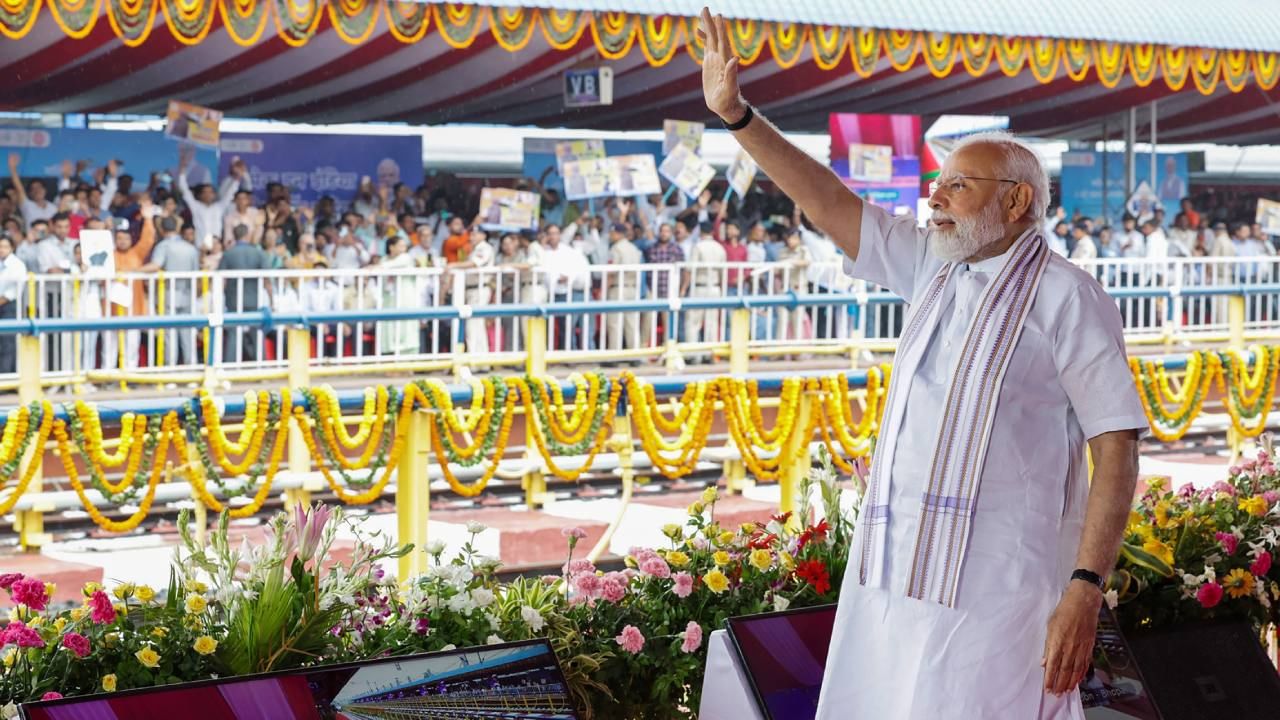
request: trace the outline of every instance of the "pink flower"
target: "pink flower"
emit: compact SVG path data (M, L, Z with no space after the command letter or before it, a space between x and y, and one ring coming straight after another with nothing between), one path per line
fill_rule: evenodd
M645 574L664 579L669 578L671 574L670 569L666 561L656 555L654 555L645 559L640 565L640 571Z
M41 698L42 701L55 700L64 698L62 694L55 691L49 691L44 694Z
M1234 477L1242 474L1243 470L1241 466L1237 465L1230 466L1228 471L1230 476Z
M1196 492L1195 487L1192 483L1188 482L1182 485L1176 492L1176 497L1184 499L1188 499L1194 496Z
M15 621L8 624L0 635L0 647L10 644L16 645L20 648L45 648L45 643L37 631L20 622Z
M0 575L0 589L9 590L14 583L20 580L25 576L21 573L5 573Z
M681 635L683 639L681 647L682 652L689 653L695 652L701 647L703 639L703 632L701 626L695 621L690 621L687 626L685 631Z
M1228 555L1233 555L1238 546L1239 539L1232 533L1216 532L1215 537Z
M1223 587L1215 582L1213 582L1203 584L1196 592L1196 597L1202 606L1207 609L1215 606L1221 601L1223 594Z
M84 658L90 654L90 643L88 638L78 633L70 632L63 636L62 645L70 650L75 654L77 658Z
M574 526L565 528L562 529L561 533L563 538L570 538L575 541L583 539L588 535L582 528Z
M305 563L311 560L315 555L323 538L324 529L333 511L327 506L319 503L312 507L297 503L294 508L294 514L286 534L286 547L292 549L295 542L297 556Z
M627 625L615 639L616 643L629 653L634 654L638 654L642 650L645 643L645 638L639 629L632 625Z
M1280 493L1272 490L1269 490L1262 493L1263 498L1265 499L1269 507L1275 504L1277 500L1280 500Z
M116 617L115 610L110 599L103 590L96 590L89 599L88 603L91 609L91 618L93 623L98 624L106 624L114 621Z
M582 573L573 576L571 582L575 592L582 601L593 598L598 597L601 590L601 579L593 573Z
M1211 488L1214 493L1221 492L1233 497L1237 496L1237 491L1235 487L1229 483L1224 481L1218 481Z
M576 575L586 573L594 574L596 570L595 566L588 560L582 559L569 562L564 568L565 575Z
M552 575L542 575L541 578L541 582L545 585L549 586L554 585L560 581L560 576Z
M693 590L693 576L686 572L678 572L673 577L674 583L672 592L678 597L683 598L689 597Z
M600 597L604 600L610 603L617 604L625 597L626 591L626 587L625 579L621 577L605 577L600 584Z
M1257 576L1265 576L1271 568L1272 564L1272 556L1268 551L1264 551L1250 564L1250 571Z
M45 584L36 578L24 578L13 583L9 590L14 602L36 611L43 611L47 605L48 597Z

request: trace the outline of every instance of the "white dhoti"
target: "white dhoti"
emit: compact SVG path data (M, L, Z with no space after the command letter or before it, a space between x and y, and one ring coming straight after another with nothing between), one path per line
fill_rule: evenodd
M937 322L920 336L925 345L912 374L893 376L897 390L888 407L877 460L888 463L887 495L866 495L858 518L859 527L873 516L887 518L881 564L862 581L867 535L856 531L842 587L817 716L822 720L865 718L901 720L1084 720L1078 689L1060 697L1044 692L1043 652L1048 621L1075 566L1088 490L1085 461L1086 439L1106 432L1147 427L1126 362L1118 310L1093 279L1058 256L1050 257L999 388L966 542L939 536L934 543L919 543L922 511L934 464L942 419L980 298L1010 256L1006 255L957 268L940 294ZM854 276L883 285L919 305L921 290L934 280L941 263L926 252L926 240L910 218L896 220L865 204L860 256L845 268ZM944 552L954 545L963 548L944 566L958 577L952 604L907 596L914 577L921 584L922 557ZM965 498L935 498L934 513L961 512Z

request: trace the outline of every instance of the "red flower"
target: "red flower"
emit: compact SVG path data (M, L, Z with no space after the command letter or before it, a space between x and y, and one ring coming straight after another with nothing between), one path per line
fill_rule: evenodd
M777 535L757 532L749 542L749 548L753 550L760 549L769 549L777 539Z
M798 545L797 552L803 550L806 545L813 541L821 542L825 540L829 529L827 521L823 519L818 524L805 529L800 535Z
M792 513L789 511L779 515L775 515L771 516L771 520L785 526L788 522Z
M818 595L822 595L830 590L830 579L828 571L823 563L819 560L808 560L797 563L796 575L812 586Z

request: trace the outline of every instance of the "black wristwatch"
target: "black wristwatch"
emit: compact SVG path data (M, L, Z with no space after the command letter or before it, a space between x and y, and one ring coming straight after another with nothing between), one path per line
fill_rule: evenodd
M743 129L750 123L754 116L754 109L749 105L745 105L746 111L744 116L739 120L733 123L728 123L722 119L722 123L725 129L731 131L737 131Z
M1086 569L1075 569L1070 576L1070 581L1079 580L1085 581L1095 586L1100 590L1104 589L1105 582L1103 578L1098 574Z

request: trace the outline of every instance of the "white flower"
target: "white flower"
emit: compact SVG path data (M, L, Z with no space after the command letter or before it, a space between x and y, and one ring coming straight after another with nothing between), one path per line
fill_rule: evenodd
M533 632L540 632L545 625L545 621L541 614L534 608L526 605L521 608L521 617Z
M497 557L485 555L477 555L474 561L474 566L484 572L492 572L502 566L502 561Z
M17 717L18 710L14 702L11 702L0 708L0 718L6 720L10 720Z
M1104 599L1108 607L1113 610L1118 606L1118 592L1114 589L1104 592Z
M1200 578L1196 576L1186 572L1183 576L1183 581L1185 586L1197 587L1201 584L1200 582Z
M466 525L466 531L474 536L483 532L487 529L487 526L482 523L475 521L469 521Z
M485 588L478 588L471 591L471 599L475 607L482 608L486 607L494 602L495 596L493 592Z
M469 616L475 605L470 594L466 593L460 593L448 599L447 608L451 611Z
M501 637L495 634L490 634L486 639L486 645L492 645L501 644L505 642Z
M789 599L784 596L779 594L774 596L774 600L773 603L775 612L781 612L787 610L789 607L790 603Z
M437 539L429 541L425 546L424 549L427 554L431 556L438 556L442 554L446 548L446 543L442 540Z
M500 622L497 616L492 614L487 614L488 622L491 630L496 631L500 628Z
M456 649L456 645L451 643L441 648L439 652L444 652L454 650Z

